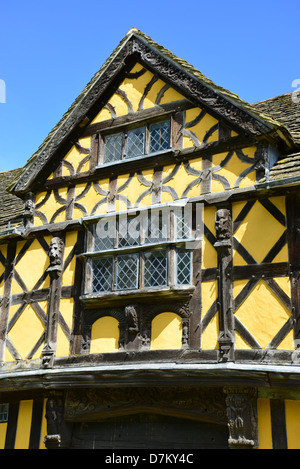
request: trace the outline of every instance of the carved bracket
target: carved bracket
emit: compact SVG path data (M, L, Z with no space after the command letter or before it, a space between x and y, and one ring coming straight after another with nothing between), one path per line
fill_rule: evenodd
M226 402L229 436L229 447L233 449L256 449L258 446L258 434L256 402L256 390L252 388L224 388L224 392L226 395Z

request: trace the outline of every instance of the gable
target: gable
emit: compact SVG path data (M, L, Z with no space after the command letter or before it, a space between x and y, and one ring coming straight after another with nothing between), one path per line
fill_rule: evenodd
M105 112L99 117L99 107L109 104L117 106L122 114L127 111L128 104L124 98L124 94L130 87L130 77L126 79L126 75L132 70L132 66L138 61L147 70L140 78L139 85L148 84L151 89L134 89L137 94L134 105L146 110L153 100L153 95L163 81L168 88L160 98L162 103L173 90L192 102L197 107L203 108L221 119L234 130L243 132L250 136L260 138L264 135L282 145L291 147L293 142L288 131L274 120L263 115L233 94L215 85L198 71L163 48L139 31L132 29L128 33L103 66L95 75L57 125L25 166L22 175L11 187L11 191L21 194L27 191L40 178L41 172L49 171L54 160L59 158L63 152L69 151L70 141L78 138L81 130L92 123L97 123L97 119L105 119ZM106 117L111 114L113 107L109 110L106 105ZM152 72L152 81L147 81ZM132 107L129 112L134 112L136 108ZM139 74L138 70L130 73ZM114 99L112 103L108 103L110 99Z

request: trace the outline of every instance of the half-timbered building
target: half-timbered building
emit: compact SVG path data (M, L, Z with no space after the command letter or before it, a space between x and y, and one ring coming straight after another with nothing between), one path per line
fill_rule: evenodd
M23 168L0 174L0 448L22 448L300 448L300 301L299 292L300 252L300 105L292 93L252 105L213 83L199 71L134 28L130 30Z

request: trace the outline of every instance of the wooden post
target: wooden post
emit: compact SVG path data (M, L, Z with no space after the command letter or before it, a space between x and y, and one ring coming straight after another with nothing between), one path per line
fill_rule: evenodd
M294 327L294 333L295 349L300 349L300 194L294 194L286 197L287 228L289 263L289 269L291 288L291 297L293 317Z
M14 267L16 251L16 244L9 244L7 248L7 255L5 268L4 279L4 285L3 296L0 302L0 361L4 361L5 347L5 342L7 330L7 326L11 294L11 288L13 276Z
M217 239L216 243L214 245L218 253L218 298L219 320L219 335L218 340L220 348L219 353L219 361L232 361L234 352L234 336L232 303L233 299L232 288L232 223L230 210L224 208L217 210L215 218L215 224Z
M49 249L50 265L47 270L50 276L50 286L47 315L47 320L45 340L45 345L42 351L42 367L48 368L53 366L54 358L56 351L57 333L59 309L61 293L63 264L64 250L64 242L61 236L56 236L52 238Z

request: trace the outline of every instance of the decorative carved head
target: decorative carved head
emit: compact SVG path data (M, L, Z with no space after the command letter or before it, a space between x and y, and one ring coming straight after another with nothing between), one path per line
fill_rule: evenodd
M49 250L50 265L52 266L56 266L61 264L62 263L62 259L63 251L64 244L61 238L57 237L53 237L50 243Z
M220 209L216 211L215 220L215 226L217 237L217 239L221 240L230 238L231 234L231 220L230 211L226 209Z
M125 315L127 323L128 329L130 331L138 331L138 319L137 312L135 306L131 305L129 305L125 307Z

